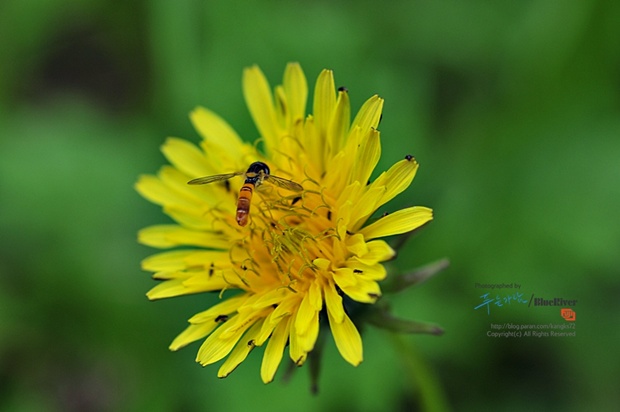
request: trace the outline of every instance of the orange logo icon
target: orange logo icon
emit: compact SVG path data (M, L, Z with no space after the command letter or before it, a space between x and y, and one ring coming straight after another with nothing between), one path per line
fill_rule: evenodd
M567 321L575 321L576 319L576 312L569 308L565 308L561 309L561 316Z

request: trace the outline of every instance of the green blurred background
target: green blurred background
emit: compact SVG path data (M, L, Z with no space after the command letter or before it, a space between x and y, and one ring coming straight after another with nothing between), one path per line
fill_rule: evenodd
M15 411L248 411L322 410L378 411L421 410L433 375L441 387L435 394L452 410L616 410L620 404L618 347L620 211L620 3L611 1L394 1L382 3L366 1L153 1L3 0L0 9L0 410ZM288 383L282 381L284 365L270 386L259 381L260 351L256 351L227 380L216 379L217 366L203 369L193 362L198 344L172 354L166 347L185 326L186 319L209 304L202 295L148 303L144 293L155 284L138 264L154 250L136 244L136 233L141 227L169 221L157 207L140 198L132 187L139 174L155 172L165 161L158 148L168 135L199 141L187 115L198 104L214 109L250 141L258 137L241 94L241 71L248 65L259 64L274 86L289 61L300 61L311 86L322 68L334 68L337 84L348 87L354 111L375 92L387 99L381 127L383 147L381 171L410 152L422 163L415 181L390 207L425 205L435 208L435 221L408 241L392 269L403 271L446 256L452 261L450 268L420 287L388 297L397 316L436 322L446 328L445 336L394 336L370 327L364 331L365 362L356 369L345 363L329 338L317 397L310 394L307 369L297 370ZM493 339L485 336L491 322L564 323L555 309L493 308L491 314L472 309L482 301L474 282L520 282L525 296L577 298L577 338Z

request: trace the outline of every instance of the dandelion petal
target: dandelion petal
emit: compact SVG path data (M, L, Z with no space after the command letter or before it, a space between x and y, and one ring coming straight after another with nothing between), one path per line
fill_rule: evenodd
M306 104L308 92L307 84L305 76L299 64L297 63L289 63L286 68L283 83L284 89L289 107L290 120L292 124L299 119L303 119L305 115Z
M251 328L245 333L220 368L218 372L218 378L224 378L234 371L237 366L246 359L248 355L255 346L255 340L262 326L262 322L260 321L253 324Z
M261 368L261 378L264 383L268 383L272 381L283 356L284 349L289 333L289 328L290 318L289 318L282 321L276 326L264 352Z
M424 207L417 206L412 208L403 209L388 215L382 218L370 225L360 230L360 233L368 240L381 237L391 236L408 232L421 226L429 221L433 219L432 209Z
M267 80L257 65L244 70L243 83L243 88L245 99L253 119L261 135L265 140L268 149L272 150L277 147L279 138L281 134L278 125L273 98Z
M186 329L173 340L169 347L170 350L175 351L195 341L203 338L213 331L218 325L215 321L207 323L195 324L189 325Z
M331 330L337 347L342 357L348 362L354 366L359 365L363 359L363 353L361 337L357 329L346 313L343 318L342 322L337 322L328 311L328 316Z

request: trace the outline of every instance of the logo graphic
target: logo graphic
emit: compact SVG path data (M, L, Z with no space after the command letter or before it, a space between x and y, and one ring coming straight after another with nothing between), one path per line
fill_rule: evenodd
M576 320L576 312L573 310L569 308L565 308L561 309L561 316L567 321L571 321L571 322Z

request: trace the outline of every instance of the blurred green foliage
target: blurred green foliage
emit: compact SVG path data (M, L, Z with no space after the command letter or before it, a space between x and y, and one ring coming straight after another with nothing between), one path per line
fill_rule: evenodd
M13 411L66 410L234 411L239 410L415 410L420 404L420 378L407 368L416 362L442 384L447 404L455 410L615 410L620 403L617 317L619 312L620 177L620 3L607 1L439 2L397 0L383 4L367 1L149 1L3 0L0 13L0 409ZM401 317L437 322L447 330L443 337L405 336L396 341L382 330L364 330L365 362L356 369L343 362L332 343L327 345L319 397L310 395L306 370L297 371L288 383L281 382L284 364L274 383L264 386L259 379L260 349L225 380L217 380L215 366L203 370L193 362L197 345L172 354L166 346L185 326L185 320L210 304L201 296L149 303L143 294L155 284L139 267L139 261L154 251L135 243L138 228L168 221L158 208L137 196L132 186L139 174L155 172L164 161L157 149L168 134L198 141L186 114L199 104L221 113L248 141L258 137L241 97L242 67L258 63L274 85L279 82L287 61L300 61L311 86L322 67L334 68L337 84L348 87L354 111L374 92L387 99L382 124L382 171L409 152L422 163L414 184L394 201L393 208L416 204L434 207L436 221L410 239L391 270L404 271L447 255L453 266L421 287L387 298ZM480 302L474 282L518 282L526 293L579 299L576 339L490 339L485 334L493 317L472 308ZM549 323L549 311L522 311L510 306L500 318L513 323Z

